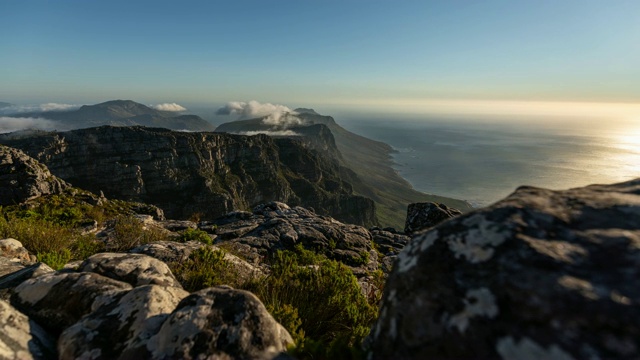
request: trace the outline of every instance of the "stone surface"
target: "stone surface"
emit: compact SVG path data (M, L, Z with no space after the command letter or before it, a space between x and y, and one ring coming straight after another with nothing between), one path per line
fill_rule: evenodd
M55 272L52 268L43 263L38 263L30 265L21 265L20 263L9 261L5 258L0 257L0 299L5 300L9 300L15 287L16 287L26 280L40 276L45 274Z
M186 291L172 286L144 285L127 292L116 293L106 305L100 307L63 332L58 341L58 351L60 359L94 358L124 358L135 359L150 358L146 348L148 339L156 334L168 316L182 299L189 295Z
M377 260L377 254L373 249L371 235L367 229L356 225L344 224L332 218L318 215L311 211L301 207L291 207L283 203L272 202L257 206L252 213L242 212L231 213L212 222L204 223L200 228L207 231L207 226L211 226L210 231L214 231L218 237L215 244L236 244L248 246L248 251L254 253L244 255L248 258L261 258L278 250L291 249L297 244L325 255L329 258L340 261L359 271L376 270L378 265Z
M0 359L55 359L55 339L38 325L5 301L0 300Z
M457 209L451 208L441 203L428 202L424 203L413 203L408 205L406 221L404 230L406 234L412 234L432 227L445 220L461 215L463 213Z
M103 303L116 293L131 290L131 285L93 273L69 273L58 272L47 274L34 278L25 281L15 288L14 293L11 298L11 304L47 329L54 335L58 335L66 328L74 324L83 316L94 310L94 301L96 306Z
M0 257L5 257L5 258L28 262L32 261L32 258L27 249L23 247L22 243L15 239L11 238L7 238L5 239L0 239Z
M110 278L128 283L135 287L136 286L151 284L166 286L182 287L176 279L169 268L166 263L152 257L140 254L114 253L99 253L88 258L79 266L79 271L96 273Z
M0 206L19 204L43 195L60 193L70 185L51 174L47 167L24 153L20 150L0 145Z
M289 334L266 310L263 304L250 292L226 288L210 288L193 293L182 301L163 324L159 332L149 340L147 346L153 358L195 358L250 359L271 357L286 349L286 345L294 342Z
M544 358L567 359L614 358L640 358L640 220L640 179L620 184L596 186L560 191L523 187L507 198L489 207L453 219L415 237L400 254L394 270L387 282L379 318L372 331L371 359L403 358L512 358L523 359Z
M395 255L401 251L406 245L409 241L410 237L406 235L382 229L375 228L370 230L372 235L373 241L376 245L377 249L384 255Z

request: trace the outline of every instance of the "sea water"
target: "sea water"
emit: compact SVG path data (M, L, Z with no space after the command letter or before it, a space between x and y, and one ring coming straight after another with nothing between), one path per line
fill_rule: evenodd
M390 118L373 120L351 116L341 122L345 128L361 135L390 144L397 151L392 154L396 170L418 190L428 193L466 200L476 207L489 205L513 192L518 186L525 185L556 189L564 189L598 183L615 183L640 177L640 126L610 126L606 124L582 126L580 122L562 123L550 126L554 122L532 122L487 121L441 119L428 117L407 119Z

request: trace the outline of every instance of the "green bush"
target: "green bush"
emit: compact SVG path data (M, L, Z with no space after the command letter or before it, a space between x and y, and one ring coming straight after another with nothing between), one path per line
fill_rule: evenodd
M189 228L181 232L180 236L177 241L181 242L194 241L198 241L204 244L211 245L213 242L211 238L208 233L199 229L193 229Z
M67 227L41 219L35 218L21 218L10 215L8 219L0 215L0 236L4 238L10 237L19 240L27 250L34 254L43 253L57 253L66 248L73 242L78 233Z
M48 265L55 270L60 270L71 260L72 256L70 249L63 249L56 252L55 251L43 253L38 253L37 256L38 261L42 262Z
M271 260L271 273L264 279L252 283L247 289L254 292L263 302L277 320L283 324L292 335L298 337L297 347L291 352L302 358L327 358L341 354L349 358L360 353L359 344L369 332L369 328L377 314L377 309L366 300L354 275L347 266L298 247L293 251L280 251L274 254ZM300 324L295 321L293 314L297 314Z
M82 236L78 236L75 241L71 244L69 248L72 254L72 259L77 260L84 260L89 257L97 253L105 251L105 245L101 242L96 240L94 236L88 235L84 235Z
M173 273L187 291L191 292L218 285L229 285L233 287L238 286L237 281L237 275L226 259L224 251L216 250L206 246L194 251L193 251L186 261L169 264Z
M108 250L118 252L126 251L134 247L151 242L168 240L168 236L159 229L153 228L146 229L140 220L130 215L121 215L114 219L113 237L107 245Z

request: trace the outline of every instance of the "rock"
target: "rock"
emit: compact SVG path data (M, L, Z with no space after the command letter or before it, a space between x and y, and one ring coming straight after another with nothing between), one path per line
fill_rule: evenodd
M286 346L293 343L291 336L266 310L263 304L252 294L245 291L226 288L209 288L193 293L182 301L163 324L159 332L149 340L147 346L153 358L239 358L252 359L273 357L279 352L286 350Z
M24 153L20 150L0 145L0 206L19 204L31 199L50 194L58 194L70 185L51 174L47 167Z
M189 229L196 229L198 225L194 222L185 220L165 220L160 222L159 221L159 225L165 229L173 232L177 232Z
M127 358L131 359L150 358L146 347L148 339L156 334L168 316L182 299L189 295L186 291L172 286L144 285L127 292L116 293L108 304L100 307L63 332L58 341L58 351L60 359L94 358Z
M241 244L249 246L255 255L246 257L251 258L262 258L278 250L293 249L296 244L300 244L307 249L311 249L362 271L369 271L376 270L378 266L376 255L373 250L371 233L361 226L340 223L333 218L321 216L301 207L290 207L284 203L272 202L257 206L251 215L234 213L229 214L205 225L206 226L216 225L214 230L218 237L216 244Z
M38 263L26 266L13 262L8 261L4 258L0 257L0 284L0 299L5 300L9 300L9 299L13 293L13 289L26 280L40 276L45 274L55 272L52 268L43 263Z
M138 254L114 253L99 253L88 258L79 266L79 271L96 273L110 278L128 283L135 287L140 285L155 284L155 285L181 287L180 283L176 279L169 268L166 263L149 256Z
M55 359L55 339L38 325L5 301L0 300L0 359Z
M9 259L13 259L19 261L31 262L32 260L31 256L26 248L23 247L22 243L15 239L12 238L0 239L0 257L4 257Z
M608 358L640 358L640 220L640 179L613 185L602 185L559 191L522 187L505 199L489 207L453 219L415 237L400 254L394 270L388 279L378 320L372 331L371 359L404 358L420 359L431 358L544 358L567 359Z
M406 234L412 234L432 227L445 220L461 215L463 213L456 209L448 207L443 204L431 202L424 203L415 203L409 204L407 211L407 216L404 230Z
M379 229L372 229L371 232L373 239L373 241L376 245L379 251L384 255L390 256L395 255L401 251L406 245L409 241L410 237L406 235Z
M11 297L11 304L47 329L54 335L58 335L66 328L74 324L83 316L95 310L94 303L101 304L113 294L131 289L131 285L93 273L67 273L57 272L47 274L34 278L25 281L15 288L14 293Z

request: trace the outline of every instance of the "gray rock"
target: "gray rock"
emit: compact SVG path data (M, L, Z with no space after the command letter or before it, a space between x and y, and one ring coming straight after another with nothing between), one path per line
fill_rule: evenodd
M146 347L148 339L156 334L168 316L182 299L189 295L186 291L172 286L144 285L127 292L116 293L108 303L100 307L63 332L58 341L58 351L60 359L95 358L127 358L131 359L150 358Z
M52 268L43 263L38 263L26 266L18 263L9 261L5 258L0 257L0 299L5 300L9 300L15 287L16 287L26 280L40 276L45 274L55 272Z
M55 359L55 339L45 331L37 324L6 302L0 299L0 359Z
M180 283L176 279L169 268L166 263L152 257L140 254L112 253L99 253L88 258L79 266L79 271L96 273L117 280L126 282L134 286L153 284L157 285L181 287Z
M445 220L461 215L463 213L456 209L448 207L445 204L430 202L424 203L413 203L408 205L406 221L404 230L406 234L412 234L432 227Z
M640 179L620 184L592 186L562 191L523 187L507 198L489 207L455 218L415 237L400 254L394 270L389 277L384 294L379 318L372 331L371 359L401 358L545 358L568 359L607 358L640 358L640 218Z
M33 260L27 249L23 247L22 243L15 239L11 238L4 239L0 239L0 257L4 257L9 259L21 261L26 262L32 262Z
M15 288L14 293L11 298L11 304L47 329L51 333L56 335L75 323L83 316L94 310L114 293L131 290L131 285L93 273L67 273L58 272L47 274L34 278L25 281Z
M153 358L239 358L250 359L271 357L286 349L287 344L293 343L291 336L266 310L263 304L252 294L245 291L226 288L209 288L194 293L182 300L175 310L163 324L159 332L149 340L147 346Z
M185 220L165 220L160 222L159 221L159 225L167 230L174 232L177 232L189 229L196 229L198 225L194 222Z
M43 195L61 193L64 189L70 187L67 183L52 175L47 168L47 167L24 153L20 150L0 145L0 206L19 204L31 199L39 197Z
M383 255L390 256L396 255L398 253L404 248L409 241L410 237L406 235L379 229L372 229L370 231L372 235L373 241L376 245L378 249Z

